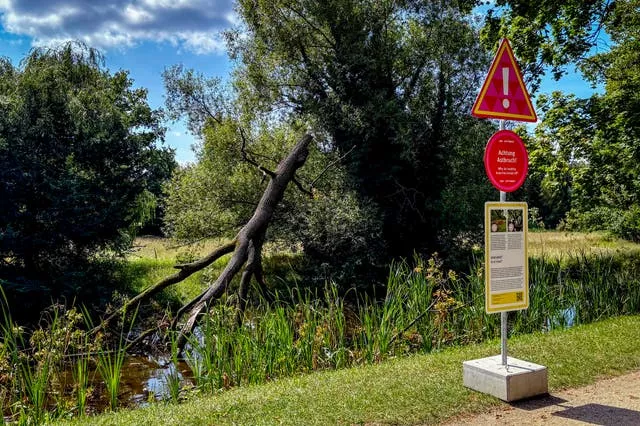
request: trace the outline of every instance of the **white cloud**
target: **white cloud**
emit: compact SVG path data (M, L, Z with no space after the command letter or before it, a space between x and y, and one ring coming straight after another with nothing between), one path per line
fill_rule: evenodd
M92 46L102 48L129 47L144 41L169 42L183 49L199 54L206 54L223 50L224 46L220 35L221 31L233 25L236 20L233 13L232 0L114 0L104 1L82 0L51 0L44 2L37 0L0 0L0 20L6 32L29 37L34 45L47 45L75 39L81 40Z
M178 35L184 42L184 46L189 50L197 54L205 54L217 51L221 51L224 50L224 43L219 36L212 38L210 34L202 32L185 32Z
M147 22L151 22L153 19L153 15L145 9L141 8L135 6L130 4L125 7L124 14L127 21L133 25L139 24Z

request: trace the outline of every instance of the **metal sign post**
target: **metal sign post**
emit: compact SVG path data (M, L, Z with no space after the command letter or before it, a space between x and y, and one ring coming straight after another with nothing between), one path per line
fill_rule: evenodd
M502 311L501 314L501 357L502 365L507 369L507 331L508 333L507 327L508 311ZM506 202L506 192L500 190L500 202ZM502 119L501 121L501 128L502 126Z
M508 368L507 363L507 326L508 312L504 310L501 314L501 361L502 365ZM506 202L506 192L500 190L500 202ZM499 120L499 130L504 130L504 125L505 120Z
M508 313L508 311L501 312L501 361L502 365L508 368L507 361L507 319Z
M472 360L463 362L463 384L471 389L490 394L505 401L512 401L548 393L547 367L514 358L508 358L507 347L507 328L508 310L528 309L527 203L506 202L506 192L516 191L523 184L528 168L528 156L521 138L513 132L504 130L504 120L535 122L537 118L519 68L508 41L503 39L479 94L472 109L472 115L481 118L494 118L500 120L500 131L492 136L485 150L485 167L489 180L500 192L500 202L485 202L485 308L487 313L501 313L501 355ZM508 222L512 214L516 221ZM520 225L516 227L517 217Z

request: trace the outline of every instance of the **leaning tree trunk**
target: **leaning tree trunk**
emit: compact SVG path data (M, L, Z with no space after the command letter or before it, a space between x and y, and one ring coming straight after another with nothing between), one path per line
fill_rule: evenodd
M308 154L308 146L312 139L312 135L306 134L298 142L290 153L278 166L275 172L271 175L271 179L253 215L246 225L240 230L236 237L236 247L229 262L216 281L202 294L196 299L188 313L187 318L181 329L178 339L178 344L184 344L184 340L187 334L191 333L196 324L198 318L209 302L218 298L224 293L232 279L247 261L251 250L253 250L253 256L258 258L262 257L260 251L265 232L273 216L276 206L282 199L288 183L294 178L295 173L306 161ZM255 275L257 265L250 265ZM239 293L239 300L246 296ZM245 280L245 287L249 283Z
M179 322L183 315L188 312L186 320L182 326L178 338L178 344L182 347L186 341L186 336L192 332L200 315L208 303L220 297L227 289L232 279L246 263L238 291L238 321L240 321L246 302L250 281L253 276L261 285L264 284L261 257L261 252L266 232L278 204L282 199L289 182L293 180L297 170L304 165L308 155L308 147L312 139L311 134L305 134L296 144L287 156L278 166L275 172L268 172L271 179L260 200L252 217L240 230L233 241L218 248L200 260L187 264L175 266L180 271L167 277L130 300L117 311L108 317L97 327L91 331L95 332L105 327L123 312L134 306L138 306L152 296L170 285L177 284L196 272L205 268L224 255L233 252L232 257L215 282L208 287L203 293L182 307L177 313L172 326L177 328Z
M248 257L245 267L241 277L237 295L236 316L236 324L241 325L246 307L248 294L251 278L255 277L257 282L263 286L261 255L261 251L266 229L263 229L260 235L250 241Z

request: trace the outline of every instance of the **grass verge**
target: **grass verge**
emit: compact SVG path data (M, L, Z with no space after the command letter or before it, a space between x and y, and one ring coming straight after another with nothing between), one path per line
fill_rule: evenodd
M284 424L298 425L353 424L377 423L386 424L419 424L440 422L458 414L483 411L502 403L494 398L468 390L462 386L462 361L493 355L499 351L499 342L494 340L481 344L447 349L436 353L393 359L378 365L361 367L303 375L271 382L264 385L233 389L214 396L195 398L179 405L167 404L155 404L143 409L127 410L95 417L78 419L74 424L112 425L163 424L169 425ZM519 336L509 340L510 355L547 366L549 370L550 391L588 384L602 377L616 375L640 368L640 316L625 316L563 330Z

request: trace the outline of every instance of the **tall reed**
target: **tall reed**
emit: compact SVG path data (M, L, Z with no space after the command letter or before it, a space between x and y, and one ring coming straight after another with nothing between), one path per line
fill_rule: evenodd
M16 325L13 321L5 294L1 285L0 287L0 307L2 311L2 321L0 324L0 333L3 337L3 341L0 345L0 376L3 379L0 388L0 397L3 407L2 416L4 422L5 404L8 406L8 411L12 419L19 410L19 401L15 401L15 395L22 394L19 377L18 373L22 362L20 354L20 348L24 343L22 329Z
M126 344L125 339L131 332L137 313L136 309L129 323L129 329L125 332L125 326L127 321L126 312L123 312L121 329L118 336L118 341L114 349L112 349L102 346L98 349L96 362L98 371L105 385L109 403L110 410L116 410L118 406L118 398L122 374L122 370L126 356ZM90 328L94 328L87 311L85 309L85 318Z
M178 370L179 356L179 351L176 332L171 330L169 336L170 340L170 357L169 372L164 375L164 380L169 392L169 398L175 403L179 402L182 376Z
M47 390L50 382L52 365L48 357L41 363L32 366L28 361L20 363L20 373L22 384L23 393L30 405L23 407L20 418L32 420L36 424L43 424L47 414L45 406L47 395Z
M43 345L41 340L34 339L35 347L30 351L32 356L27 352L28 346L25 340L23 329L13 322L5 294L0 286L0 301L3 313L3 322L0 326L4 339L2 344L8 365L12 370L9 375L9 395L13 394L20 397L11 402L11 417L17 416L18 424L26 424L30 423L41 424L49 417L46 408L47 395L53 367L52 351ZM58 326L57 310L54 310L54 318L51 328L55 330Z
M79 416L83 416L86 412L87 406L87 401L89 390L89 376L90 354L88 351L77 356L72 371L75 390L76 404L77 411Z

